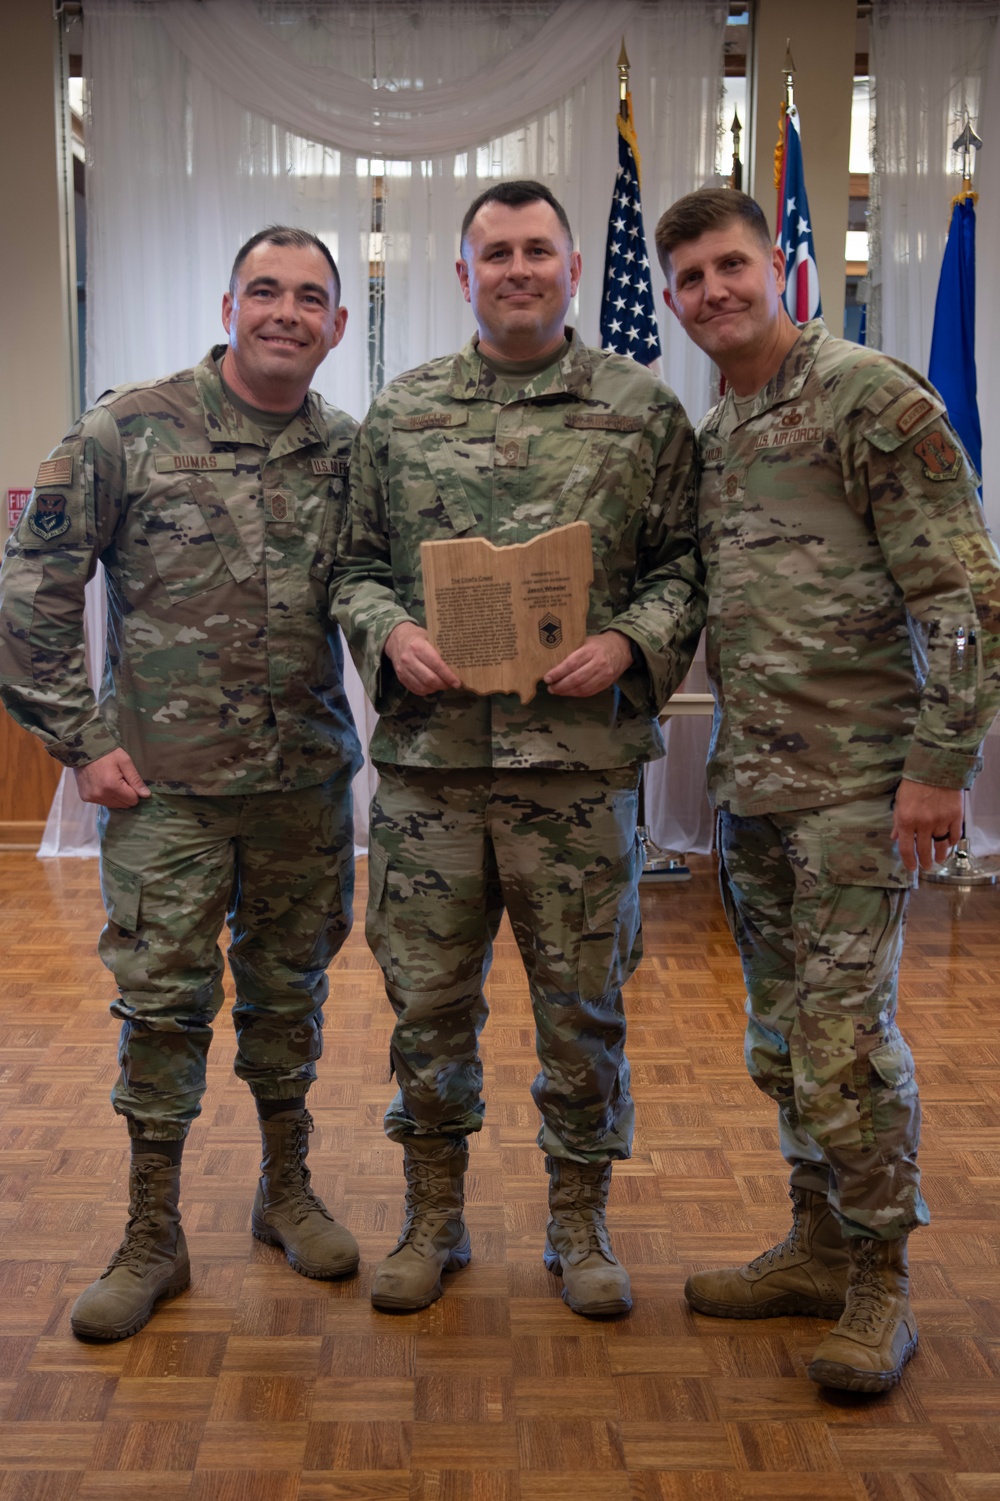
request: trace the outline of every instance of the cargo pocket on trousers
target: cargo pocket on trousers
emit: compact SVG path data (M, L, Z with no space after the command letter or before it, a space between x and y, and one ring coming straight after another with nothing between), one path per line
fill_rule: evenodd
M638 882L643 862L642 847L637 837L631 849L617 862L588 872L583 881L584 925L581 935L578 974L578 989L582 997L596 999L623 985L633 973L641 958L642 944Z
M368 895L365 927L366 941L387 980L391 978L392 970L386 903L386 885L388 865L388 856L386 851L370 845L368 860Z
M871 992L892 976L902 941L902 913L913 878L904 866L889 827L847 827L823 838L823 870L811 925L812 938L801 979L810 988Z
M891 1159L913 1146L919 1130L919 1122L914 1118L919 1109L914 1057L894 1021L884 1028L882 1043L868 1054L868 1060L871 1070L871 1109L873 1138L883 1158Z
M100 879L103 901L109 921L125 931L133 933L137 930L139 921L141 890L141 876L118 865L103 856L100 863Z

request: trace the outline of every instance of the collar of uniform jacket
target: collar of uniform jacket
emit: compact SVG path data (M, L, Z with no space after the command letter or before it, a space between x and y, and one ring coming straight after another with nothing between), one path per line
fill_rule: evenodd
M561 397L587 398L590 394L593 366L590 350L584 345L572 328L566 326L565 334L569 342L569 348L561 361L528 381L523 388L526 399ZM494 400L492 389L494 377L479 355L477 334L454 358L448 395L458 401Z
M799 338L788 353L772 380L757 394L749 411L733 424L737 427L781 403L797 400L801 394L821 346L831 336L822 320L815 319L803 325ZM732 387L728 387L726 395L727 403L734 400Z
M225 343L214 346L194 370L195 381L205 416L206 434L209 442L269 447L266 438L250 420L235 408L226 396L218 371L218 364L228 347ZM326 442L315 421L318 397L310 390L302 407L270 449L268 459L274 459L297 449Z

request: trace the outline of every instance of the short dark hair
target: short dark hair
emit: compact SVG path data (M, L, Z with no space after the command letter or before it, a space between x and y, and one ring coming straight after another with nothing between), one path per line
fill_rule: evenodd
M505 206L518 207L531 202L543 201L553 209L566 234L571 248L573 243L573 234L565 209L545 185L533 180L514 180L496 183L480 194L469 207L462 221L460 243L463 253L467 236L473 220L482 207L491 202L496 202Z
M279 247L312 248L319 250L329 265L335 288L335 303L339 307L341 294L341 281L338 269L330 250L318 236L306 230L284 225L271 225L259 231L244 243L237 253L232 268L229 286L230 295L235 297L238 286L238 273L249 253L260 244L265 243Z
M738 190L726 188L707 188L690 193L676 201L661 217L656 226L655 235L656 250L662 270L669 280L671 253L680 245L696 239L706 232L719 228L735 219L743 221L763 246L770 249L772 238L763 210L753 198Z

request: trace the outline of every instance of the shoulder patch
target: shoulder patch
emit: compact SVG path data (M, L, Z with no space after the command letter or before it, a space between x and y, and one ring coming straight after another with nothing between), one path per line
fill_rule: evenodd
M564 419L564 425L570 428L630 432L641 432L646 424L641 416L632 416L601 412L578 412L572 411L567 413Z
M59 494L44 494L37 497L34 505L28 514L27 527L40 541L49 542L67 533L71 526L70 518L66 512L66 497Z
M919 441L914 448L914 452L922 462L924 475L931 481L946 482L954 480L962 470L962 459L959 453L941 429L935 429Z
M445 429L466 425L468 421L468 411L433 411L405 416L393 416L392 424L393 430L412 431L420 431L428 429Z
M920 396L903 410L896 420L896 425L899 431L905 436L923 419L934 410L934 403L926 396Z
M74 460L72 454L46 460L40 464L35 481L36 488L52 485L72 485L74 466Z
M324 474L338 476L346 476L349 472L349 459L345 457L325 457L323 458L313 458L312 463L312 472L317 475Z

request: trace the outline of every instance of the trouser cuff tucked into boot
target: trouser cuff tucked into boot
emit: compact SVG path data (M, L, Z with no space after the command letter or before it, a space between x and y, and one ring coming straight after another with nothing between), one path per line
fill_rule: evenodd
M309 1111L297 1110L259 1120L263 1146L261 1175L253 1207L251 1224L253 1236L265 1243L282 1247L293 1270L313 1279L332 1279L349 1275L358 1268L359 1249L351 1232L336 1222L320 1198L311 1190L311 1176L306 1164L309 1136L314 1128Z
M789 1315L838 1318L845 1307L849 1264L848 1250L838 1222L824 1196L802 1188L790 1188L794 1221L785 1239L744 1266L696 1272L689 1277L683 1291L690 1306L700 1313L717 1317L755 1319Z
M809 1377L821 1385L865 1393L883 1392L899 1382L904 1366L916 1352L918 1341L917 1325L909 1300L909 1284L906 1237L891 1242L856 1237L849 1240L850 1272L845 1311L835 1329L821 1342L809 1367Z
M147 1323L158 1301L169 1299L184 1291L190 1283L190 1264L178 1208L180 1167L172 1165L167 1157L145 1153L133 1159L130 1168L130 1194L129 1217L123 1240L104 1273L77 1298L70 1315L71 1328L78 1337L104 1341L121 1340L135 1333Z
M629 1275L611 1250L605 1219L612 1169L611 1163L586 1164L546 1156L546 1167L549 1174L549 1221L543 1259L547 1268L563 1279L562 1298L573 1311L587 1317L609 1317L630 1311L632 1304Z
M464 1138L410 1136L404 1140L404 1169L406 1177L406 1219L397 1245L376 1268L371 1296L374 1307L388 1311L409 1312L425 1308L442 1296L442 1273L466 1267L471 1259L471 1243L463 1220L464 1176L468 1161L468 1145Z

